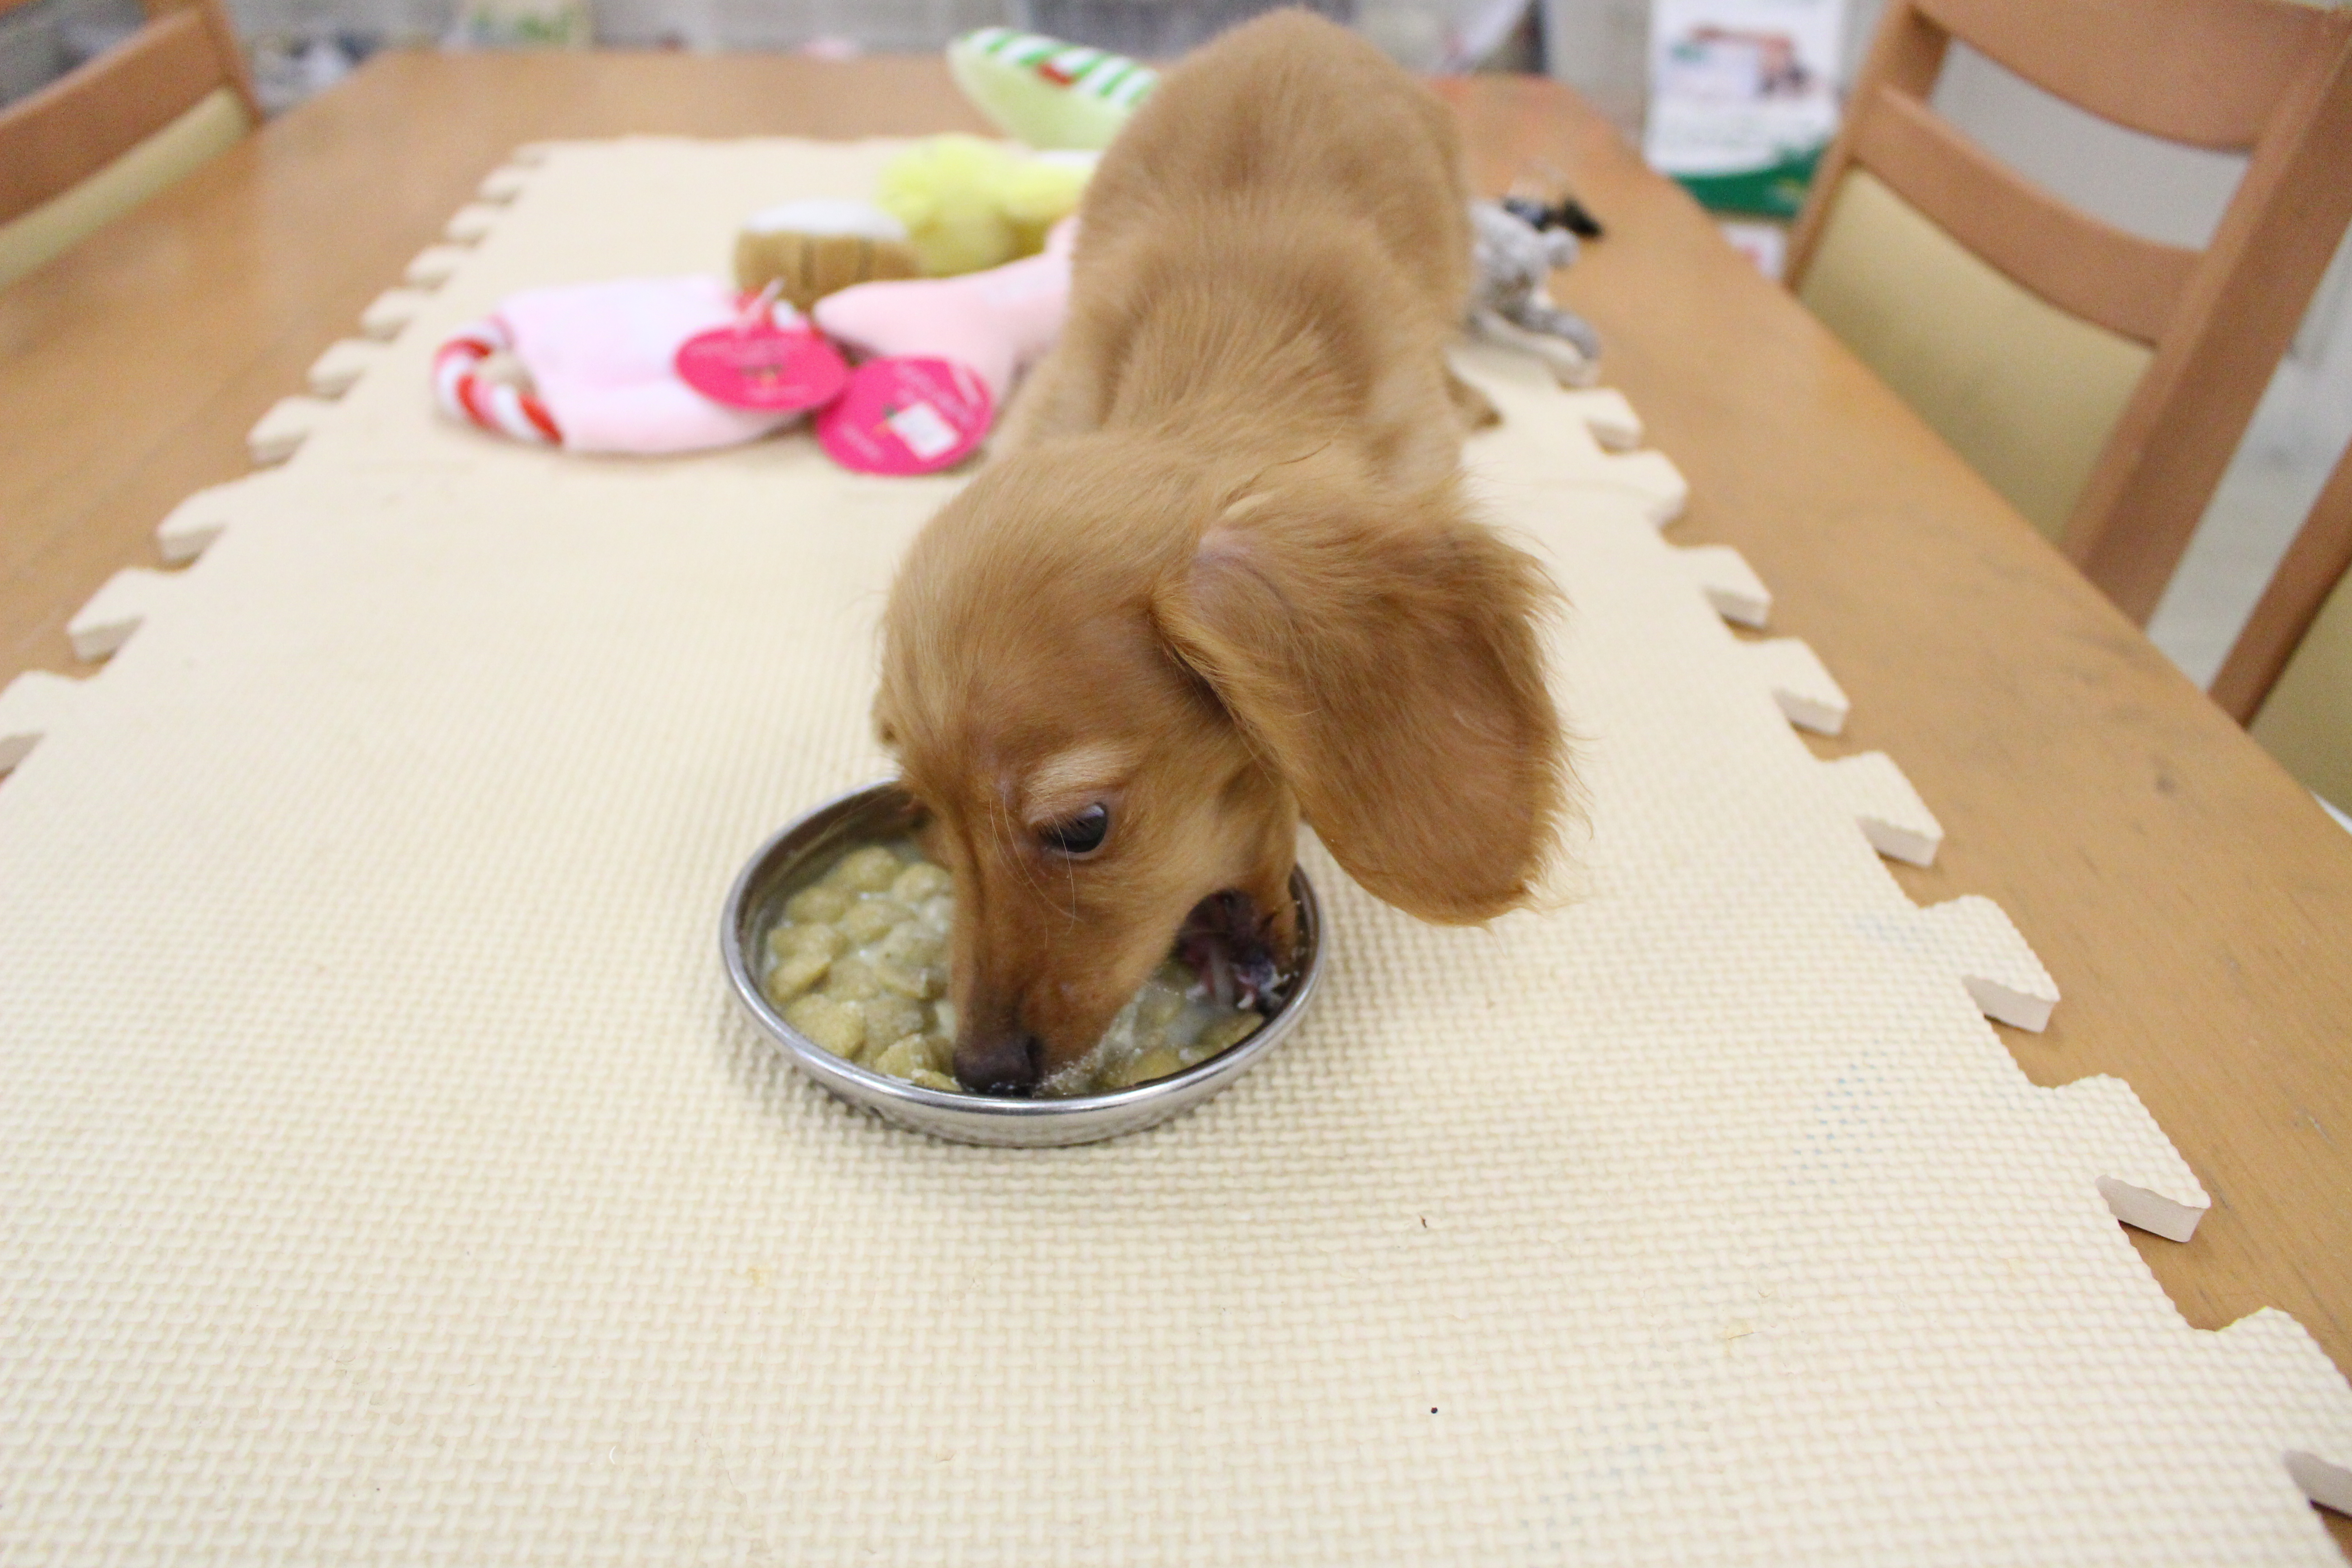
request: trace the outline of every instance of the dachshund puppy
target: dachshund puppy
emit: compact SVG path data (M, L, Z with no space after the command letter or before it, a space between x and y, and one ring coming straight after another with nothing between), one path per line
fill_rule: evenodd
M927 847L954 878L955 1074L969 1090L1021 1095L1080 1059L1181 934L1190 951L1220 944L1241 972L1268 977L1290 959L1297 931L1287 888L1302 815L1346 870L1376 896L1433 922L1477 923L1524 902L1553 847L1569 785L1560 724L1547 691L1536 623L1555 596L1539 566L1477 522L1460 493L1460 441L1483 402L1451 378L1443 357L1471 283L1466 189L1449 110L1353 34L1301 12L1283 12L1238 28L1175 68L1105 155L1083 205L1068 325L1013 412L992 463L925 528L901 565L886 614L877 729L929 819Z

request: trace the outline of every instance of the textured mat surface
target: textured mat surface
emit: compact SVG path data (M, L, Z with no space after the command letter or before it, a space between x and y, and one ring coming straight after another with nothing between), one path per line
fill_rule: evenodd
M2352 1393L2295 1323L2273 1312L2202 1334L2177 1316L2109 1213L2185 1237L2207 1198L2125 1085L2029 1086L1984 1016L2036 1027L2057 994L2021 936L1983 900L1913 908L1874 852L1931 858L1940 832L1892 760L1817 761L1790 725L1841 722L1845 699L1801 645L1735 635L1769 599L1738 558L1667 543L1681 481L1639 438L1621 398L1561 393L1507 358L1465 358L1509 416L1472 454L1496 516L1543 551L1577 607L1554 646L1593 805L1575 901L1476 933L1424 928L1368 900L1316 852L1335 955L1315 1016L1242 1084L1189 1118L1112 1144L1041 1154L952 1147L881 1127L793 1078L735 1014L716 956L720 897L761 837L811 802L885 771L866 731L876 620L894 557L953 483L849 477L798 436L692 461L594 461L504 446L432 415L425 370L435 342L523 284L723 266L736 218L784 196L865 192L879 147L638 142L558 147L499 175L417 278L369 312L375 345L342 349L259 433L285 467L192 500L164 527L189 570L110 584L85 628L119 653L86 684L28 677L1 698L0 996L0 1559L11 1563L2336 1563L2304 1491L2341 1488L2352 1456Z

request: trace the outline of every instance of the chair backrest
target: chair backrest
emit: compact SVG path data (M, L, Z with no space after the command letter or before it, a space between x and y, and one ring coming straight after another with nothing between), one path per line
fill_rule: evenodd
M2152 612L2352 215L2352 16L2279 0L1889 0L1839 138L1825 157L1790 247L1791 287L2129 614L2143 623ZM1952 38L2061 99L2126 128L2190 146L2246 153L2247 166L2208 247L2200 252L2138 237L2078 211L2000 163L1927 106Z
M160 187L261 119L240 47L218 0L149 0L147 20L136 35L0 112L0 250L21 257L72 238ZM0 0L1 12L28 0Z
M2210 688L2210 695L2306 784L2346 810L2352 810L2352 448L2347 448Z

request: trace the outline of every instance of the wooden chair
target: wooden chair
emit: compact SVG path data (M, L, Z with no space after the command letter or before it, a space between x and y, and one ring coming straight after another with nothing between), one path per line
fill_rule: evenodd
M148 20L132 37L0 113L0 286L34 269L100 226L168 185L238 139L262 118L237 40L218 0L148 0ZM31 0L0 0L2 14Z
M2137 621L2150 616L2352 215L2352 15L2275 0L1890 0L1838 138L1824 159L1790 244L1789 275L1799 296ZM2142 239L2080 212L2000 163L1928 108L1927 99L1954 37L2061 99L2113 122L2177 142L2248 153L2246 172L2202 252Z
M2347 569L2352 569L2352 449L2347 447L2213 683L2210 694L2305 784L2346 811L2352 811L2352 587L2347 587Z

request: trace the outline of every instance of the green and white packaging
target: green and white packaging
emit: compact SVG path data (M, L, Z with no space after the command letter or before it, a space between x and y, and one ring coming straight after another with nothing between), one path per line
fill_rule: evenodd
M1842 0L1655 0L1652 13L1650 57L1651 94L1643 152L1653 166L1682 182L1705 205L1720 210L1792 217L1801 208L1812 171L1838 126L1844 10Z

